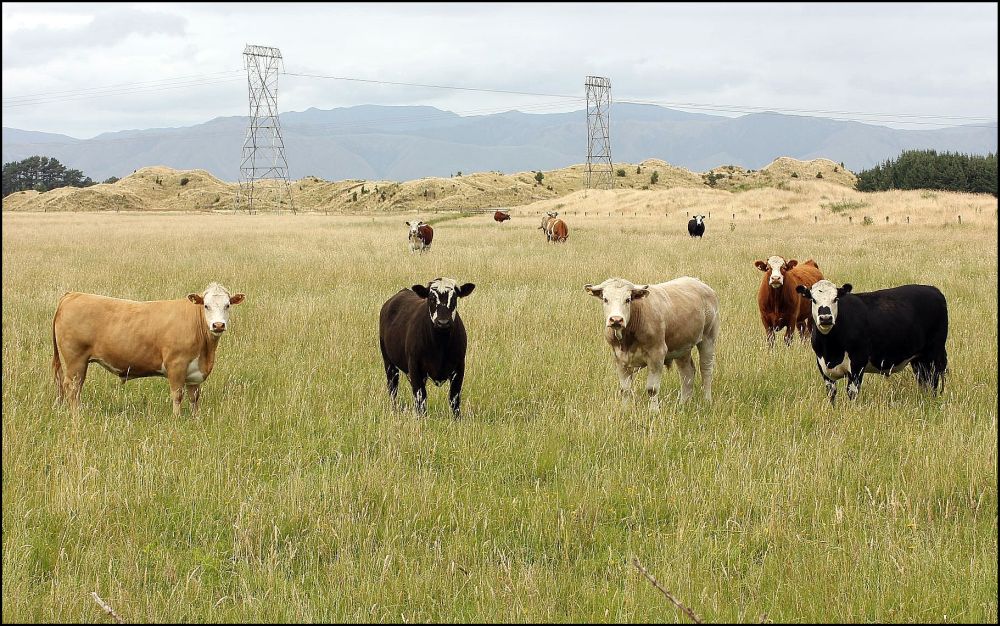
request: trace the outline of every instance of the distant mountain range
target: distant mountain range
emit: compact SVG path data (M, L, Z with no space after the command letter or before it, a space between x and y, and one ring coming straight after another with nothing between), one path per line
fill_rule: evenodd
M587 162L586 112L531 114L514 111L498 114L464 117L431 106L365 106L286 113L279 116L290 175L293 180L312 175L331 181L349 179L411 180L424 177L488 171L511 173L534 170L550 170ZM972 154L997 152L997 123L930 130L900 130L876 125L773 113L756 113L735 118L684 112L652 105L614 104L610 113L613 162L636 163L652 157L699 173L725 164L758 170L782 155L804 160L827 158L857 172L896 157L906 149L932 149ZM142 167L162 165L177 169L205 169L222 180L237 181L248 117L220 117L196 126L114 132L83 140L57 134L2 128L2 156L4 163L38 155L53 157L98 181L111 176L123 177Z

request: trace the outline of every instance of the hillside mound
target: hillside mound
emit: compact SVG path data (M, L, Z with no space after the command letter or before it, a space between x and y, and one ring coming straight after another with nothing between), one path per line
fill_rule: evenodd
M290 183L289 189L295 210L340 213L357 213L484 209L522 206L541 201L568 200L587 188L588 172L585 163L546 172L527 171L511 174L485 172L403 181L346 180L333 182L310 176ZM44 193L20 192L3 199L3 210L46 211L192 211L233 210L239 189L238 183L225 183L204 170L175 170L164 166L145 167L112 184L100 184L85 188L61 188ZM726 165L700 174L651 158L636 164L619 163L612 166L611 179L613 190L628 190L637 194L674 189L735 192L759 188L787 186L791 181L811 181L816 179L853 188L856 178L834 162L824 159L801 161L782 156L759 172ZM255 194L260 207L291 208L281 182L271 180L258 183ZM614 201L623 203L644 202L641 197L624 194Z

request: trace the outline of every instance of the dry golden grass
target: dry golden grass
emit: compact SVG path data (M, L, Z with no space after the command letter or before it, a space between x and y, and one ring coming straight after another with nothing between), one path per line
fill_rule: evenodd
M540 204L499 225L488 215L439 215L433 249L410 255L402 216L3 212L3 616L5 621L108 621L89 594L95 590L126 620L140 622L667 622L684 620L631 564L637 557L664 586L709 622L755 622L765 613L776 622L995 622L997 618L997 236L996 198L919 192L858 195L822 181L736 194L707 189L623 190L561 200L571 232L566 244L547 244L537 228ZM830 407L808 344L766 348L754 298L761 274L751 263L774 253L816 259L828 277L862 291L913 282L936 284L949 300L949 379L940 398L921 394L908 370L889 378L866 376L859 399ZM164 380L119 381L94 365L87 380L79 420L52 406L51 325L55 305L64 290L78 290L136 299L179 298L213 280L247 294L220 346L216 368L203 387L202 416L173 418ZM679 385L676 369L663 376L661 414L649 415L643 401L622 410L597 303L581 287L614 275L648 283L686 274L697 276L717 290L723 311L713 403L673 404ZM450 419L444 388L431 388L426 419L389 408L377 345L377 309L398 288L443 275L478 284L459 307L470 337L462 421ZM858 202L915 220L851 224L829 209L813 222L819 203ZM705 239L688 238L683 210L713 208ZM595 200L621 203L615 216L580 215ZM631 207L650 211L643 220L621 215ZM670 214L643 205L658 197Z

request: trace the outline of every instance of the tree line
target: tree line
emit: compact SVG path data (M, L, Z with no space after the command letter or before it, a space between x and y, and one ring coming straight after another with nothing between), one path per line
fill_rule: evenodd
M76 187L86 187L96 184L89 176L85 176L80 170L68 168L56 159L43 156L33 156L20 161L5 163L2 168L2 193L3 197L15 192L29 190L34 190L42 192L61 187L69 186ZM102 182L107 183L117 182L118 178L113 176Z
M998 172L997 165L997 155L993 153L982 156L945 152L940 154L934 150L912 150L903 152L896 160L888 160L883 164L861 172L857 176L856 190L861 191L881 191L895 189L925 189L979 193L989 193L997 197Z

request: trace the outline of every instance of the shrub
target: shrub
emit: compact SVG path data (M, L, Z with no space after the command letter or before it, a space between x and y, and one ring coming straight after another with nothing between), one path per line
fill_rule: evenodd
M352 193L352 200L353 202L357 202L357 197L358 195L356 191Z
M796 172L792 172L791 175L792 178L797 178L799 177L797 173Z
M618 177L625 177L626 173L625 169L617 169L616 173Z
M659 178L658 171L654 171L651 176L650 180L650 184L652 185L657 183Z
M817 172L816 177L816 178L821 179L823 178L822 172Z
M544 175L541 171L537 171L539 172L536 172L534 177L538 184L542 184L541 183L544 177Z
M187 177L183 177L180 181L180 186L184 186L190 182L190 179Z

